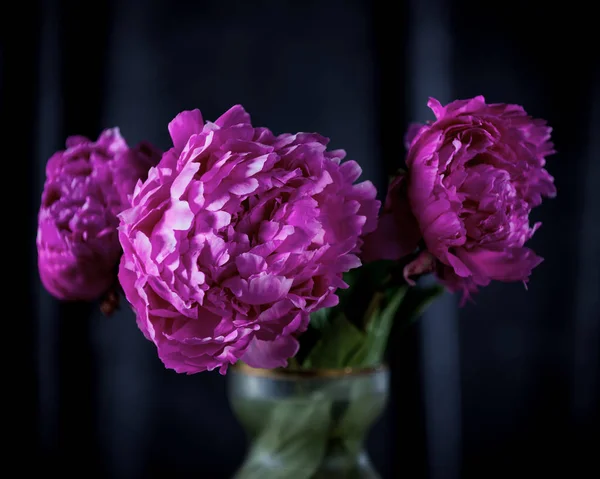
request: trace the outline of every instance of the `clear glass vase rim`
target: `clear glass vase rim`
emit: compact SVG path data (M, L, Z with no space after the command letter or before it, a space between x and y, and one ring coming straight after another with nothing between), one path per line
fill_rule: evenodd
M282 368L266 369L254 368L240 361L231 367L232 372L248 376L267 377L267 378L296 380L300 379L356 377L357 376L366 376L388 371L388 365L384 363L376 366L355 368L356 367L338 368L292 369Z

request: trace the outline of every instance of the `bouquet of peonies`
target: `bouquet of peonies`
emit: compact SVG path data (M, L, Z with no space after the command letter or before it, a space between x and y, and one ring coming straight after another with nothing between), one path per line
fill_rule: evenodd
M444 288L462 294L463 301L492 280L525 282L542 259L525 245L541 224L530 224L530 210L556 193L552 178L544 168L546 156L554 152L545 121L532 119L519 105L486 103L481 96L444 105L433 99L428 102L436 120L408 128L405 163L390 182L384 204L379 203L375 186L369 181L357 182L362 170L355 161L344 161L344 150L328 151L327 139L315 133L275 134L267 128L253 126L247 112L238 104L213 122L204 121L199 110L181 112L168 126L173 146L163 154L147 142L130 149L116 128L104 131L96 142L80 137L69 137L66 149L50 157L41 203L37 238L40 278L49 292L61 300L101 300L107 312L121 288L145 337L154 343L165 367L188 374L217 369L223 374L238 360L254 368L339 368L372 366L382 363L392 325L414 319ZM416 281L425 274L438 278L434 285Z
M123 292L133 310L140 330L153 343L163 364L176 372L191 374L218 369L224 375L236 362L260 370L282 369L293 376L330 370L351 374L339 381L320 380L283 385L261 382L233 383L231 403L254 441L236 479L378 477L361 451L364 432L383 407L387 387L379 380L384 376L353 375L352 371L381 371L392 328L411 323L444 289L461 294L463 303L491 280L527 283L530 273L543 260L525 245L541 224L530 224L530 211L556 192L552 178L544 168L546 156L554 152L545 121L530 118L520 105L487 104L481 96L444 105L433 99L428 102L436 120L410 127L406 137L407 157L390 182L383 206L371 181L358 181L362 169L341 150L328 151L327 139L315 133L275 134L267 128L253 126L247 112L238 104L213 122L204 121L199 110L183 111L168 124L173 146L163 154L147 142L130 149L116 129L105 130L96 142L78 136L67 139L66 150L56 153L48 162L37 236L40 278L48 291L61 300L96 301L108 315ZM438 281L418 281L424 276L434 276Z

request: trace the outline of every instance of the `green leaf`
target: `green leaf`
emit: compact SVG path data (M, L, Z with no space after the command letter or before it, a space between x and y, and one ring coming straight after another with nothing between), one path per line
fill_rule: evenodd
M427 285L418 285L410 287L398 311L398 316L401 327L406 328L420 318L420 317L430 304L443 294L446 289L438 283L434 283Z
M333 312L334 312L334 308L322 308L310 314L310 325L317 330L322 330L326 328L329 323L329 319Z
M350 358L362 347L365 340L365 335L351 323L347 319L343 313L338 313L332 317L331 321L327 325L321 332L320 338L313 347L301 365L305 368L342 368L356 366L349 362Z
M377 292L385 289L386 282L390 279L390 275L396 264L394 261L381 260L366 264L350 272L354 273L348 281L345 275L344 280L350 284L350 288L343 290L338 290L338 295L341 300L337 309L343 311L347 319L361 330L364 328L364 324L365 314L372 303L372 299Z
M365 308L368 306L368 302L384 280L389 276L389 272L395 263L388 261L376 261L350 271L344 274L344 281L350 286L346 289L338 289L336 292L339 298L339 304L331 308L323 308L311 313L310 322L310 328L319 331L325 329L329 324L332 318L340 313L345 315L348 320L358 326L362 326L358 320L355 322L350 320L350 316L358 316L362 319ZM356 291L360 291L360 294L356 295Z
M322 392L318 391L308 397L299 397L287 399L279 399L274 405L261 432L254 440L244 463L233 479L290 479L310 479L317 469L324 455L329 433L330 423L331 400Z
M409 288L405 285L389 290L386 295L381 295L381 300L377 306L371 311L366 323L366 340L363 345L352 359L352 363L359 363L362 367L374 366L379 364L383 361L391 330L399 308Z
M351 295L354 288L360 279L362 272L363 267L359 267L344 273L343 277L344 283L348 284L348 288L344 289L337 289L336 293L340 299L340 303L342 303Z
M354 381L348 386L350 388L347 407L342 411L342 416L336 425L335 434L343 441L345 449L352 454L357 454L360 449L363 445L363 440L371 427L384 410L388 399L388 392L380 390L380 386L375 385L373 381L370 379Z
M351 281L352 287L340 297L340 304L333 308L322 309L312 314L309 328L300 338L301 348L296 360L301 368L329 368L368 367L378 365L383 361L393 327L406 327L419 318L422 313L445 289L439 284L410 286L406 285L392 286L382 289L391 272L392 262L383 261L366 265L363 271L352 276Z
M331 318L340 312L338 307L334 307L332 308L323 308L312 313L311 312L309 327L298 339L300 344L299 352L294 359L297 366L303 365L305 360L324 333L330 326ZM290 367L290 362L288 362L288 367Z

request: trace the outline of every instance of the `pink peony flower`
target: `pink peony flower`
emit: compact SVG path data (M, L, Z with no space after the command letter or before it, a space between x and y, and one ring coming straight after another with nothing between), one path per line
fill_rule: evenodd
M380 214L376 230L365 237L361 258L363 262L368 263L378 260L397 260L414 252L421 237L417 223L408 200L406 175L400 171L389 184L385 202Z
M406 209L393 208L383 211L381 222L385 224L394 213L399 219L395 226L395 242L404 244L402 253L413 251L422 238L429 255L435 257L435 273L451 291L463 291L463 301L480 286L485 286L493 280L527 282L533 268L543 260L524 246L541 224L530 225L529 216L531 209L540 204L543 197L554 197L556 193L552 178L544 168L546 156L555 153L550 138L551 130L544 121L530 118L521 106L508 104L486 104L482 95L469 100L457 100L443 107L436 99L430 99L428 103L437 119L418 128L411 127L407 135L407 190L401 190L403 181L397 180L388 193L388 204L392 200L401 205L408 198L415 219L406 216ZM430 271L432 263L421 253L417 264L410 266L408 274ZM391 259L401 258L400 252L391 250L382 242L384 255ZM407 238L418 238L406 246Z
M168 126L174 146L150 172L146 181L136 186L131 208L120 214L119 238L124 251L118 276L127 298L136 313L139 329L156 345L159 357L167 367L188 374L219 368L222 374L239 359L254 367L271 368L285 365L298 349L297 335L307 328L310 312L337 304L336 289L347 287L342 278L343 273L360 265L361 235L375 229L379 204L374 186L370 182L352 183L362 174L359 165L352 161L341 163L344 151L326 151L327 139L315 134L300 133L275 136L269 129L253 127L246 111L238 104L213 123L204 123L199 110L181 112Z
M117 129L106 129L95 143L79 135L67 138L66 150L55 153L49 160L46 167L46 178L38 218L37 244L39 273L42 283L49 292L58 299L90 301L100 298L115 282L118 262L122 251L118 239L117 229L118 223L117 214L128 206L130 197L137 180L145 177L150 166L157 163L161 154L146 142L130 150Z

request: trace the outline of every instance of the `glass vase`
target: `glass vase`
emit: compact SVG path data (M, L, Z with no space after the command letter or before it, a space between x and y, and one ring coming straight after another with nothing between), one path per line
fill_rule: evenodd
M319 478L336 479L380 479L365 449L365 438L371 427L384 410L388 398L389 372L384 366L366 369L297 371L291 370L259 370L244 365L234 367L228 374L228 399L234 413L247 433L249 442L247 455L233 479L315 479Z

